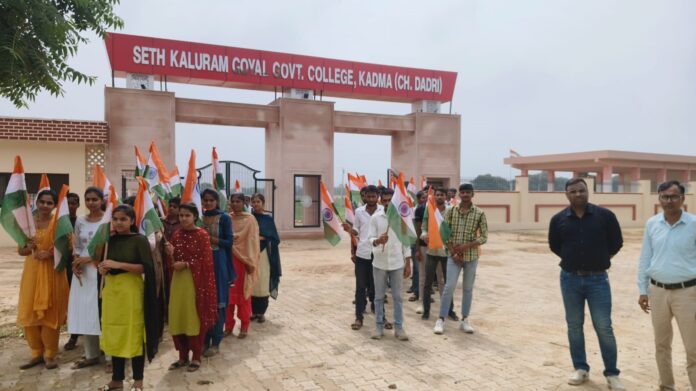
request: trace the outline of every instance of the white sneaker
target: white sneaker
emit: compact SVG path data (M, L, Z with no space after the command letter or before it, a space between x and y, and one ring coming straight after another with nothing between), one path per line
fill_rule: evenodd
M472 334L474 333L474 329L471 325L468 320L468 318L464 318L464 319L460 321L459 329L465 332L466 333Z
M571 385L579 385L589 380L589 375L588 371L580 369L573 371L568 380L568 384Z
M438 318L433 329L434 333L439 335L444 333L444 323L443 319L439 318Z
M622 382L620 380L618 375L614 375L616 376L606 376L607 383L610 390L617 391L625 391L626 389Z
M422 304L417 307L416 312L418 314L422 314L424 309Z

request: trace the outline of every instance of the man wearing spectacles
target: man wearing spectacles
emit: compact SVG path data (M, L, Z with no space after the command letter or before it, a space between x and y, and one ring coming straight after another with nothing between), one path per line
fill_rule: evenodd
M651 314L656 350L655 354L660 380L660 390L676 390L672 367L671 346L673 333L672 318L676 318L687 355L687 370L692 389L696 389L696 216L683 211L685 187L677 181L669 181L658 185L658 199L664 212L651 217L646 224L640 258L638 277L639 297L638 304L643 311Z
M602 357L605 369L603 373L610 389L615 391L626 390L619 378L620 371L617 367L617 346L612 326L611 313L612 302L610 286L607 271L611 265L610 259L617 254L623 244L621 229L614 213L606 209L588 202L589 197L586 181L581 178L573 178L566 182L565 189L570 205L551 218L548 237L550 249L561 258L560 284L566 316L567 328L570 350L574 371L568 380L568 384L579 385L588 380L590 367L587 362L583 329L586 301L588 305L593 325L598 338Z

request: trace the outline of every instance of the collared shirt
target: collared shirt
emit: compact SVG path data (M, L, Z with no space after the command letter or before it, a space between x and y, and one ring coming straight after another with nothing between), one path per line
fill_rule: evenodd
M372 244L368 241L369 229L369 223L372 216L367 212L366 207L368 205L363 205L355 210L355 219L353 229L358 232L358 243L356 251L356 256L365 259L370 259L372 255ZM382 205L377 204L377 208L373 214L375 214L383 209Z
M448 255L446 245L441 249L432 249L428 248L425 254L442 257L447 257ZM425 214L423 218L421 229L422 232L420 238L422 239L428 235L428 227L429 215ZM444 214L441 210L442 215L445 216L450 208L445 206Z
M560 266L563 270L571 272L576 271L603 271L609 269L611 265L610 260L622 247L623 243L621 229L615 214L609 210L593 204L588 203L582 218L578 217L570 206L553 216L550 222L548 237L550 249L561 258Z
M474 241L484 245L487 241L488 230L486 217L484 211L472 204L468 211L465 214L460 204L446 209L444 220L448 223L451 230L451 234L448 240L447 244L458 245ZM474 247L464 250L462 260L467 261L475 260L479 258L479 251L478 247Z
M376 268L388 271L397 270L404 267L404 259L410 256L410 248L403 245L393 230L389 226L388 220L387 216L383 210L379 210L372 215L369 225L369 243L374 257L372 265ZM380 245L374 246L374 241L388 230L388 240L384 246Z
M639 291L641 295L647 294L650 278L662 283L678 283L696 279L696 216L683 211L680 219L672 226L665 219L663 213L653 216L647 221L644 233L639 265L638 280Z

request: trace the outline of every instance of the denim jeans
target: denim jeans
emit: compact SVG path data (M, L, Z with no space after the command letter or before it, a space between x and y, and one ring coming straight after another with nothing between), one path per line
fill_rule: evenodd
M585 302L587 301L593 325L599 341L600 349L605 369L604 376L617 376L620 372L616 366L617 360L617 346L612 326L611 315L612 301L608 274L582 276L561 270L560 275L560 284L565 309L571 357L575 369L590 370L586 357L584 333L583 328L585 312Z
M410 290L411 290L414 296L419 297L419 263L416 258L416 252L419 251L419 247L416 245L411 246L411 251L412 273L412 281L410 286Z
M385 315L384 302L387 286L387 280L389 278L392 295L394 326L397 330L403 328L403 303L401 295L401 289L403 278L403 268L389 271L373 267L375 290L375 310L376 328L381 331L384 327L384 321Z
M363 320L363 314L365 311L367 300L374 303L375 291L373 277L372 257L368 259L357 257L354 264L356 281L355 296L355 317L359 320Z
M438 265L441 269L442 273L446 278L447 270L447 262L448 258L443 256L443 257L431 255L428 255L424 264L425 281L423 289L423 315L427 317L430 313L431 303L430 304L432 286L436 278L436 272ZM449 314L454 314L453 307L453 301L450 301Z
M453 261L451 257L447 258L447 267L445 288L441 300L439 317L444 319L448 314L453 298L454 292L461 271L462 273L462 281L463 279L461 312L462 318L468 317L470 312L473 295L473 290L478 260L474 260L458 264Z

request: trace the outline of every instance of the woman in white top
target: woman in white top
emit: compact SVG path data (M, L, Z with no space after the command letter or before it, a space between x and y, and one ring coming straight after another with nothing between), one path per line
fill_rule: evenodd
M73 370L98 364L100 355L99 336L101 332L98 299L98 274L96 263L89 255L88 246L99 226L103 216L104 195L102 191L95 187L88 187L84 195L84 202L89 214L77 218L74 229L73 242L74 261L72 266L73 274L70 290L68 309L68 334L78 334L83 336L85 354L83 359L79 360L72 366Z

